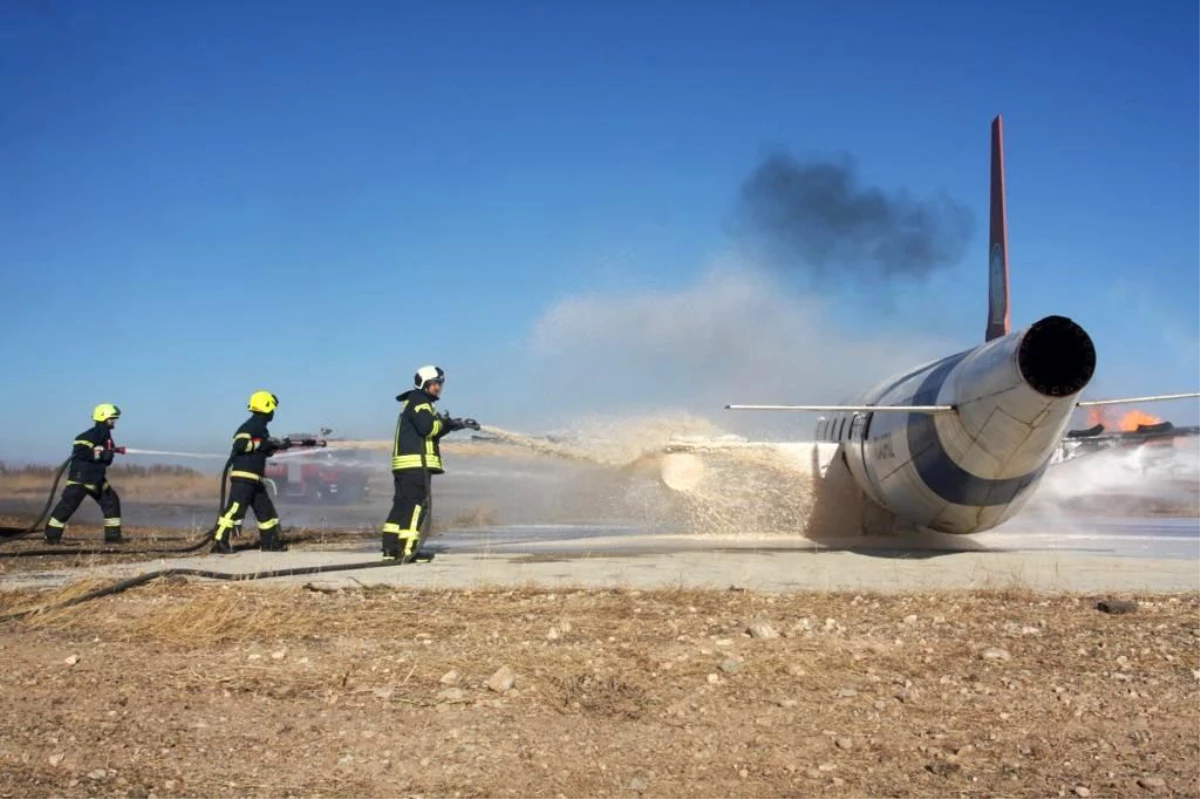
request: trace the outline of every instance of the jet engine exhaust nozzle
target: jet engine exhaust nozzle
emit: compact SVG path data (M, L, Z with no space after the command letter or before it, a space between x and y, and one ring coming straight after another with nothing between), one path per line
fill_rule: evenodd
M1072 320L1062 316L1048 316L1033 324L1025 334L1019 346L1017 360L1021 375L1030 386L1041 395L1056 398L1068 396L1079 392L1089 383L1095 371L1096 353L1092 340L1083 328Z

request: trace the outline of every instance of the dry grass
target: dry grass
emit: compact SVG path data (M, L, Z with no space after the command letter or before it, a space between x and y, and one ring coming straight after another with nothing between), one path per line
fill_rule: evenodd
M110 475L110 482L121 497L128 500L162 502L197 501L213 502L214 493L218 488L218 476L198 473L179 473L121 474L117 472ZM0 474L0 499L44 501L52 482L52 474L10 472Z
M322 592L291 587L161 584L0 628L0 653L7 661L0 699L8 710L0 725L0 795L275 795L656 796L894 795L1047 796L1085 786L1093 797L1197 795L1200 603L1195 595L1140 597L1142 608L1130 616L1104 616L1089 597L1033 595L1020 589L916 595L793 594L696 591L413 591L384 588ZM484 685L501 665L516 673L516 689L500 695ZM757 619L771 624L779 638L752 638L744 631ZM29 594L0 596L4 609L31 603ZM1009 657L984 657L992 647Z
M49 609L59 604L71 601L112 583L110 579L85 578L74 582L60 589L49 592L13 592L7 595L0 595L0 615L27 613L34 610L34 614L26 617L23 623L31 627L52 626L59 624L70 624L73 617L69 608Z
M229 590L220 590L211 593L204 601L177 605L170 605L141 619L137 628L139 636L150 640L188 647L207 647L220 644L265 640L275 637L276 631L295 620L288 608L277 603L263 602L264 596L258 593Z

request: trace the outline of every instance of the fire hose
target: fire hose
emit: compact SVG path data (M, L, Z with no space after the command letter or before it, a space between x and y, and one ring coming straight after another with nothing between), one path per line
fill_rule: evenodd
M41 527L49 514L58 490L58 486L72 459L68 458L57 468L47 500L41 512L32 524L27 528L0 528L0 535L4 536L0 543L19 539L28 536Z
M110 547L64 547L20 550L9 552L0 552L0 558L30 557L60 555L154 554L186 554L200 550L212 541L219 525L215 523L197 541L178 547L160 547L132 550ZM0 540L0 544L11 542L28 536L41 527L49 513L57 493L59 483L71 461L69 457L58 469L45 505L41 513L32 525ZM228 475L231 469L233 459L231 455L226 461L221 473L219 491L218 518L224 510L227 498ZM323 440L310 439L294 442L286 437L279 442L281 451L297 447L324 447L327 443ZM129 454L159 454L155 450L131 450ZM249 544L234 546L236 550L252 548Z

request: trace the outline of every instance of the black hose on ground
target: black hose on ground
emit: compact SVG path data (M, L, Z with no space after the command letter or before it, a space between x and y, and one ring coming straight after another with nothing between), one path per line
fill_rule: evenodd
M184 548L123 549L115 548L106 549L90 547L67 548L23 549L0 553L0 559L53 556L133 555L188 554L197 551L212 539L202 539L198 544L192 544ZM234 553L258 548L258 543L233 544Z
M158 554L188 554L199 550L211 542L217 529L215 524L196 541L180 547L160 547L145 549L127 549L119 547L63 547L0 552L0 558L66 555ZM50 508L57 491L58 482L70 461L69 458L58 471L50 496L41 518L25 531L5 540L10 541L29 535L39 527ZM232 464L232 457L226 461L221 474L219 494L218 517L223 512L227 497L228 474Z
M7 614L0 616L0 622L19 620L34 614L70 607L102 597L117 594L160 578L176 576L190 576L230 582L245 581L393 566L400 564L398 560L373 560L366 562L297 567L250 573L231 573L189 568L170 568L149 572L116 582L109 585L55 604Z
M51 489L45 504L40 514L30 526L24 529L18 528L0 528L0 543L16 540L27 536L35 532L44 524L52 508L62 478L70 464L71 458L67 458L58 468L55 474Z

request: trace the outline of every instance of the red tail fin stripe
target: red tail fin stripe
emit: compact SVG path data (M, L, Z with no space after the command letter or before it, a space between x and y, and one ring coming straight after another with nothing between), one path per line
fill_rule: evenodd
M985 337L988 341L1009 334L1011 323L1009 304L1009 272L1007 254L1007 235L1003 148L1003 127L1002 116L997 116L992 125L991 152L990 221L989 250L989 287L988 322Z

